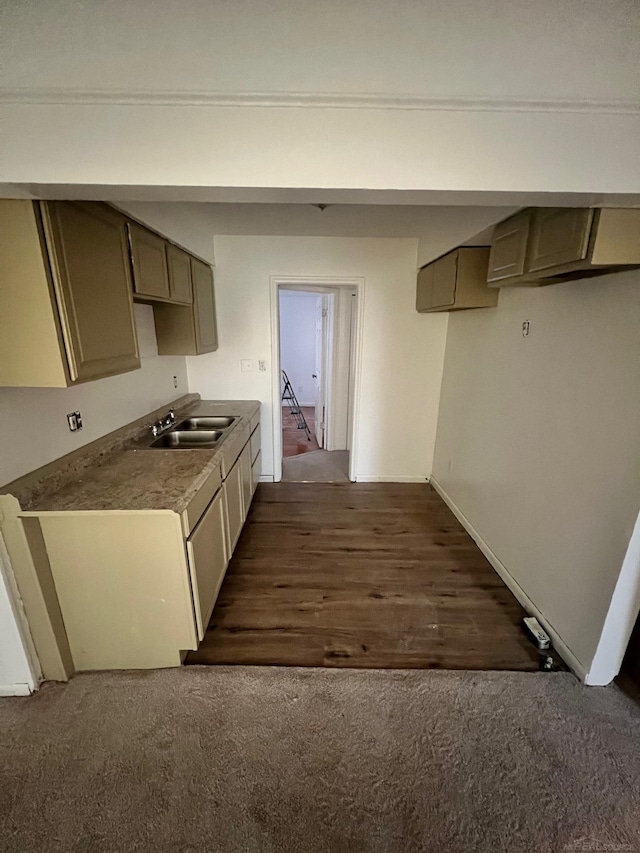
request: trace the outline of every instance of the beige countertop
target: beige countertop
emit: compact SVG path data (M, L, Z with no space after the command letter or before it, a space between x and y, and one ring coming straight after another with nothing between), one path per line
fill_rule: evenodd
M49 465L41 478L30 475L0 491L16 495L24 512L59 512L157 510L183 511L212 472L221 465L225 450L233 436L245 426L260 408L259 401L214 401L194 399L192 395L185 404L176 407L176 418L201 415L229 415L237 418L216 448L190 450L149 448L145 446L147 436L150 444L149 425L154 419L154 413L130 426L129 432L124 428L94 443L84 456L76 454L72 463L63 459Z

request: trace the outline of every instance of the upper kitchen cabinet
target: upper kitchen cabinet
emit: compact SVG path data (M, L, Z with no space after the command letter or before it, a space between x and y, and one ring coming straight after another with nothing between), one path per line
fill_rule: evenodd
M193 301L191 305L166 304L158 303L154 305L154 317L159 355L196 355L214 351L218 346L213 271L209 265L192 256L189 259Z
M531 225L532 211L525 210L496 225L493 235L488 264L487 281L493 282L521 277L525 271L526 251Z
M148 229L134 222L128 222L127 227L129 238L134 291L136 296L151 299L170 299L170 283L165 240L161 237Z
M187 304L191 304L193 300L192 293L191 266L191 260L190 256L187 252L172 244L168 243L166 247L169 281L170 297L173 302Z
M497 292L488 288L486 281L489 250L483 247L460 247L422 268L418 274L416 305L416 311L426 313L488 307L497 305Z
M519 213L496 226L493 237L487 281L495 287L511 285L541 285L604 274L640 264L640 211L632 209L554 208L530 208Z
M33 202L21 200L1 200L0 205L0 231L3 243L0 261L0 385L22 387L63 387L140 368L132 305L130 265L125 218L105 204L93 202Z
M191 257L191 267L196 321L195 325L196 345L198 354L217 350L218 345L213 272L211 267L198 259Z

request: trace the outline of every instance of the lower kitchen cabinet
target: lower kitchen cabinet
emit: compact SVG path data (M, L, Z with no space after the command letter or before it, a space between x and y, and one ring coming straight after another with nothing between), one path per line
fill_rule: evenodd
M252 495L255 494L256 489L260 479L261 471L261 452L259 451L255 459L252 464L251 474L252 486Z
M188 559L194 597L194 605L199 640L203 639L228 564L229 554L227 546L224 492L220 490L210 504L187 541Z
M158 668L181 665L181 651L197 648L199 638L194 613L196 596L193 592L180 516L170 511L140 511L136 512L67 512L38 514L43 538L74 665L77 671L115 669Z
M244 517L246 519L253 494L252 483L252 471L251 448L251 442L248 441L240 456L239 462L240 462L242 478Z
M245 517L244 508L244 496L242 470L241 460L239 458L233 466L224 483L225 505L227 523L226 527L228 551L232 553L241 532Z
M159 668L180 665L186 651L196 649L206 630L230 559L242 529L254 491L252 474L259 459L259 411L248 424L240 424L229 438L226 452L220 466L214 468L181 513L170 510L48 511L18 512L18 516L40 524L44 558L48 563L76 671L115 669ZM252 464L252 434L257 455Z

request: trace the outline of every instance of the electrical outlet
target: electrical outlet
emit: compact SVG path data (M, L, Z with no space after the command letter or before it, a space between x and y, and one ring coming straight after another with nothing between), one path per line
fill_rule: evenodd
M252 359L241 359L240 362L242 372L250 372L254 371L254 363Z
M173 376L173 381L174 389L177 389L178 387L178 379L176 375Z
M83 429L83 427L81 412L77 411L67 414L67 418L69 430L73 432Z

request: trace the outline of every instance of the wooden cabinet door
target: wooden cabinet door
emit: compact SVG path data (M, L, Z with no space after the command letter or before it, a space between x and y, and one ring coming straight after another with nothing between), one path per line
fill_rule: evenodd
M261 453L259 450L258 454L254 460L252 466L251 476L252 480L252 494L255 494L256 489L260 479L261 471Z
M437 308L453 306L455 302L457 272L458 252L452 252L437 260L433 265L432 307Z
M192 290L190 257L188 253L173 245L167 242L166 247L170 293L170 297L172 301L184 304L192 304Z
M196 346L197 354L214 351L218 348L217 329L215 303L213 273L211 267L195 258L191 257L191 267L193 291Z
M432 308L432 298L434 271L434 264L428 264L427 266L419 270L417 279L416 310L419 312L425 312Z
M203 515L187 542L187 549L199 640L203 638L221 586L228 563L225 511L222 491L219 491Z
M42 207L49 246L50 258L71 382L80 382L129 371L140 367L133 313L129 257L124 217L104 204L92 202L47 202Z
M525 210L496 225L494 230L490 252L487 276L487 282L494 282L509 278L518 277L524 275L528 241L531 224L531 210Z
M532 272L543 270L584 259L587 255L593 213L593 209L554 208L543 209L535 210L531 234L527 271Z
M170 299L170 290L165 241L160 236L133 222L128 222L128 228L133 272L134 290L137 295L153 298Z
M246 520L253 493L251 475L252 468L251 449L251 444L249 441L245 446L240 456L240 462L242 475L243 497L243 516Z
M242 529L244 518L243 478L240 458L235 463L225 481L223 487L225 499L227 546L229 558L232 554Z

